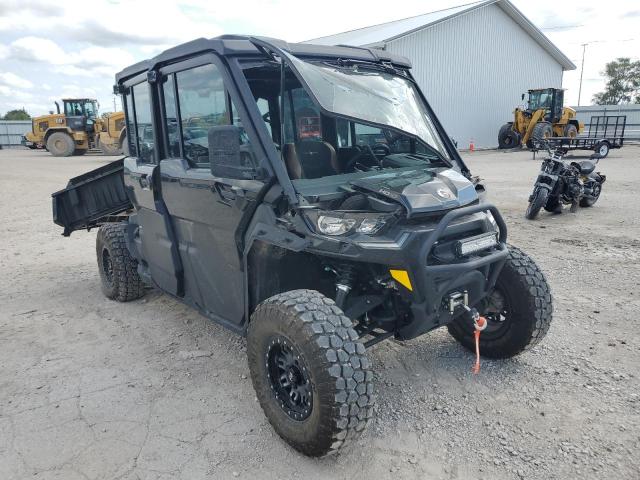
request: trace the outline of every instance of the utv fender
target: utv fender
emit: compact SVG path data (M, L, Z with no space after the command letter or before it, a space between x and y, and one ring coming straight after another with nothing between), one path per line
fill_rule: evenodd
M307 248L312 245L311 240L303 238L290 232L266 223L259 222L254 225L252 230L249 234L245 249L245 259L253 244L257 240L295 252L299 252Z

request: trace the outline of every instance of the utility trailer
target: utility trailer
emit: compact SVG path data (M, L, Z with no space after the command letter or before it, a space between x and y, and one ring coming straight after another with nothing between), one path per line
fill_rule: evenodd
M592 116L589 124L589 128L586 136L568 137L552 137L545 139L549 144L552 149L560 148L564 154L571 150L592 150L601 158L605 158L611 149L621 148L624 143L624 138L626 123L626 115L610 116L602 115L604 116ZM533 149L534 159L537 151L540 150L541 145L535 144Z
M115 221L114 217L133 208L130 200L127 195L123 177L123 158L115 161L69 180L66 188L52 194L53 221L64 228L63 235L68 236L74 231L82 229L89 230L106 222Z

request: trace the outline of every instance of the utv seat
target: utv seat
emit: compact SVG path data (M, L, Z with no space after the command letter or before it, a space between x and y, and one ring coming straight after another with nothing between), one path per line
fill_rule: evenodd
M340 170L338 165L336 152L333 146L327 142L314 140L303 140L294 144L291 143L285 144L284 155L287 170L291 179L314 179L337 174Z

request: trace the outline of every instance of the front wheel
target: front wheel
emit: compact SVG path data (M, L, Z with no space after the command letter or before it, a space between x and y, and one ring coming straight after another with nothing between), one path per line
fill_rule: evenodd
M543 274L531 258L519 249L509 245L509 255L498 277L494 291L477 307L487 320L487 327L480 335L480 353L486 358L507 358L512 357L534 346L542 340L548 331L552 320L552 298L548 284ZM474 327L468 319L458 317L448 327L450 334L471 352L475 350Z
M295 449L306 455L317 457L336 451L359 436L372 416L374 399L371 371L364 347L350 321L332 300L313 290L295 290L274 296L262 302L252 315L247 334L248 362L255 391L267 418L277 433Z
M528 207L525 214L525 218L532 220L536 218L538 214L542 207L546 204L549 192L546 188L536 188L530 198Z

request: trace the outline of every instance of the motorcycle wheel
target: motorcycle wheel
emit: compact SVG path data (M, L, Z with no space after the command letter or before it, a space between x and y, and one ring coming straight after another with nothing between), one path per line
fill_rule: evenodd
M598 200L601 193L601 185L598 185L597 189L596 194L589 198L585 197L581 198L579 204L582 207L592 207L597 201Z
M527 209L525 215L526 219L532 220L536 218L540 210L546 203L549 193L548 189L542 188L537 188L533 193Z

